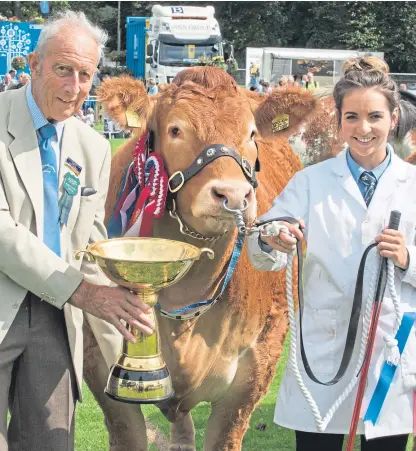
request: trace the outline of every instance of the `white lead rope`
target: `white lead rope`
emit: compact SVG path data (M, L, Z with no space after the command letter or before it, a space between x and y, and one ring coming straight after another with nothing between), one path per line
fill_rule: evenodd
M304 382L303 377L299 369L297 359L297 329L295 307L293 296L292 274L293 272L293 259L296 252L295 250L288 258L286 273L286 286L289 315L290 331L291 329L289 360L291 368L300 389L312 411L318 432L324 432L335 413L353 390L359 379L359 374L363 364L366 354L367 338L371 321L373 307L373 303L380 264L380 258L376 258L377 262L374 266L368 295L365 306L365 310L363 320L363 326L359 356L357 364L351 380L342 393L332 405L324 417L322 417L321 413L312 395ZM385 358L388 363L397 364L400 357L397 346L397 342L394 338L400 326L401 320L401 315L399 303L394 283L394 265L392 261L388 259L387 285L389 289L394 306L395 312L395 325L393 331L393 337L389 336L385 337L386 346L385 353L391 354Z

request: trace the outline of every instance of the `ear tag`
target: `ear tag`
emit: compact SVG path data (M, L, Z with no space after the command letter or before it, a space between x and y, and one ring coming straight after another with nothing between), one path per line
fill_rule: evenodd
M141 126L140 118L139 117L134 111L130 110L126 110L126 114L125 112L126 117L126 121L128 126L132 128L140 128Z
M272 121L272 131L273 133L277 133L285 129L289 128L289 115L283 113L279 113Z

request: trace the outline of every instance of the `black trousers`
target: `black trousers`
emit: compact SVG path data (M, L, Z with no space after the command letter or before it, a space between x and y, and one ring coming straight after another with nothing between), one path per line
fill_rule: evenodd
M296 431L296 451L342 451L344 435L340 434L310 433L308 432ZM369 440L367 441L364 436L361 436L361 451L406 451L408 435L396 435Z

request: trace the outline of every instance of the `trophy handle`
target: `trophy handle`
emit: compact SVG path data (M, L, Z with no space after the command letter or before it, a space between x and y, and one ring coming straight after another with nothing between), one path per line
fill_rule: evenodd
M198 258L198 260L205 251L208 255L208 258L212 260L213 259L214 259L215 254L213 250L209 248L200 248L200 254Z
M75 252L75 256L76 260L79 260L81 258L81 254L83 253L87 254L87 258L89 262L95 262L95 258L88 249L88 247L84 250L76 250Z

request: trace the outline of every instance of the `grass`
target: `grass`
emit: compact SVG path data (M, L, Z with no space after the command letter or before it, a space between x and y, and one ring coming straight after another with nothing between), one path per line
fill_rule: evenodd
M277 366L276 375L269 391L253 414L250 423L250 427L245 436L243 444L243 451L295 451L295 441L294 432L278 426L273 423L274 410L278 389L288 357L288 340L286 340L282 356ZM76 451L108 451L108 435L104 425L104 420L102 412L98 407L93 396L84 384L84 402L77 407L76 428ZM196 433L196 446L198 451L203 449L204 430L210 411L209 403L201 403L192 412ZM143 406L143 411L148 420L163 433L165 437L169 437L169 425L157 408L151 405ZM112 154L114 154L118 147L126 141L125 139L110 139ZM411 451L413 446L413 438L408 442L407 451ZM264 430L256 429L257 425L266 425ZM150 445L150 451L158 451L154 445ZM354 450L359 451L358 439Z
M120 138L118 139L111 139L110 142L111 149L112 155L114 155L116 151L123 143L127 141L127 139Z
M243 443L243 451L295 451L295 439L293 431L277 426L273 422L275 403L278 390L288 355L288 340L286 340L282 356L277 366L276 375L268 393L252 415L250 427L245 436ZM85 385L84 388L84 403L78 406L76 424L76 451L108 451L108 435L104 425L103 414L97 406L93 397ZM203 449L204 431L210 409L209 403L201 403L192 412L196 433L196 449L199 451ZM169 434L169 423L164 418L156 407L152 405L143 406L143 411L147 419L168 438ZM413 447L413 439L410 438L406 451L411 451ZM359 440L357 439L354 450L359 451ZM256 429L257 425L266 425L264 430ZM158 451L155 445L150 445L150 451Z

